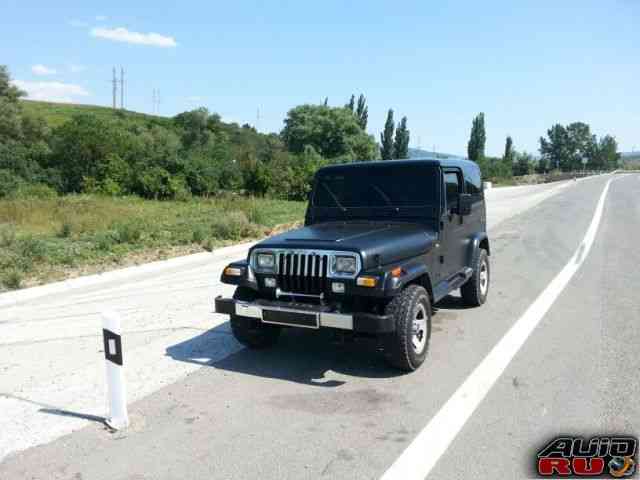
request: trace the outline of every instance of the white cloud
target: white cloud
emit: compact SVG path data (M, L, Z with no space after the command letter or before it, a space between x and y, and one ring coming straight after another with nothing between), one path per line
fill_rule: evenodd
M76 97L83 97L90 96L90 93L81 86L74 84L68 84L60 82L37 82L16 80L12 82L18 88L27 92L27 98L33 100L39 100L57 102L71 103L76 101Z
M105 21L109 18L108 17L103 15L99 15L94 18L98 21Z
M72 64L70 65L69 66L69 70L73 73L78 73L83 71L87 68L86 67L82 65Z
M111 29L96 27L91 30L91 35L98 38L102 38L118 42L123 42L128 43L161 47L176 47L177 44L174 38L169 36L165 36L155 33L142 33L130 31L125 28L120 27Z
M73 19L68 22L70 26L78 28L84 28L89 26L89 24L87 22L76 19Z
M36 64L38 65L33 65L31 68L32 72L36 75L54 75L57 73L55 69L47 67L41 64Z

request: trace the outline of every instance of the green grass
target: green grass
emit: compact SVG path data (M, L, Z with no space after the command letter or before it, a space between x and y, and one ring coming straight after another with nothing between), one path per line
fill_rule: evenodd
M305 203L251 198L233 195L223 196L213 199L194 199L186 202L145 200L137 197L108 197L92 195L72 195L63 197L0 200L0 289L12 289L63 278L83 272L101 271L128 263L149 261L174 255L212 249L222 245L260 237L271 232L274 227L300 221L304 217Z
M25 112L42 116L50 127L54 128L69 120L74 115L82 113L89 113L105 119L116 118L120 116L146 123L150 121L154 121L166 125L170 124L171 119L164 117L150 115L126 110L122 111L100 106L60 103L24 100L20 102Z

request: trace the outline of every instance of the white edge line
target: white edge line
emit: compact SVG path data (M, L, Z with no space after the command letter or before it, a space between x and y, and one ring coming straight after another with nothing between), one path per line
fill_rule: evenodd
M209 258L213 261L217 257L241 252L251 247L255 242L250 242L217 249L211 252L202 252L144 264L92 275L85 276L48 284L0 294L0 308L14 306L19 303L49 295L67 292L79 288L98 285L116 280L123 280L133 276L157 272L170 268L187 265L204 261Z
M609 179L603 190L597 205L591 222L583 240L569 261L544 290L447 401L400 456L382 476L380 480L404 480L423 479L427 476L508 365L582 264L590 251L601 220L605 198L613 179Z

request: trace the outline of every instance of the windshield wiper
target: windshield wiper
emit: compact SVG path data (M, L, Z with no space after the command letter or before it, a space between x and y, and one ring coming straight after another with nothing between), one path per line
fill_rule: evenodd
M347 208L343 206L340 202L337 197L326 184L326 183L322 182L321 184L322 186L331 197L337 206L340 208L342 212L346 212Z
M387 204L389 206L393 206L391 200L386 193L375 184L371 183L370 186L371 187L380 195Z

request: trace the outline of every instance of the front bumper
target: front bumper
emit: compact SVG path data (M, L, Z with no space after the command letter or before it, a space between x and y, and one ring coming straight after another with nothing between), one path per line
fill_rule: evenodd
M305 304L263 300L257 300L253 302L245 302L219 296L215 298L215 312L219 313L254 318L266 323L271 324L295 327L316 329L323 328L332 328L362 333L376 334L394 332L395 324L391 316L358 312L350 313L332 311L329 307Z

